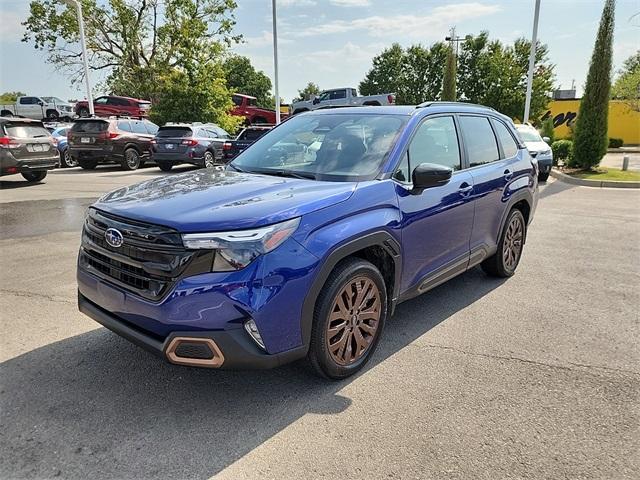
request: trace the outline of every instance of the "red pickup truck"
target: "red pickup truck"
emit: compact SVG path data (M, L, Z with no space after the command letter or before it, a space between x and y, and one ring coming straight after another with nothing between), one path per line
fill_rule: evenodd
M234 106L230 112L233 115L245 117L247 124L276 124L276 114L275 110L266 109L257 107L256 97L242 94L233 94L232 99ZM281 113L281 119L283 119L289 115Z

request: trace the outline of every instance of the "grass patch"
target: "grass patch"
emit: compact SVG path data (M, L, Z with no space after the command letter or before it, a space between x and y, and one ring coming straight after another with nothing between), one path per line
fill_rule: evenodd
M574 177L589 180L607 181L605 180L620 181L640 181L640 172L636 171L623 171L619 169L609 168L598 168L600 169L587 171L581 170L569 172L564 172Z

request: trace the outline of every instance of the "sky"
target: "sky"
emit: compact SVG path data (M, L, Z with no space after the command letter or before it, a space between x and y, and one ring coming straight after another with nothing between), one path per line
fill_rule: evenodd
M476 34L487 29L491 36L509 44L519 37L531 37L535 0L392 0L277 0L280 86L280 96L289 102L310 80L324 89L357 86L371 66L372 58L394 42L407 46L418 43L428 45L443 39L454 25L458 35ZM584 83L604 0L541 0L541 7L538 38L549 47L550 61L556 65L556 86L567 89L575 82L579 95ZM32 95L57 96L63 98L86 98L81 86L71 86L71 80L46 62L45 55L35 50L32 45L20 42L24 30L20 23L28 17L28 0L0 0L0 92L20 90ZM273 79L272 19L271 0L238 0L235 32L244 36L244 42L231 48L236 53L248 56L254 65ZM614 43L614 70L620 68L624 60L640 48L640 0L617 0ZM95 95L109 92L95 91Z

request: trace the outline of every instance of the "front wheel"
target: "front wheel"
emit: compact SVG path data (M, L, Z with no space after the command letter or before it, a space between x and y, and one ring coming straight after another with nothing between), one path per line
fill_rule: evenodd
M523 215L520 210L514 208L510 211L502 231L498 245L497 252L492 256L483 261L481 265L482 269L488 274L493 276L505 278L513 275L519 263L521 257L526 236L526 222Z
M340 263L330 275L316 302L308 358L315 371L321 376L332 379L342 379L354 374L364 366L374 352L383 329L387 314L387 298L384 280L378 269L370 262L357 258L350 258Z
M43 180L47 175L47 171L38 171L36 172L32 172L22 173L21 175L29 182L39 182Z
M122 162L122 169L124 170L131 171L135 170L139 168L141 163L140 158L138 151L133 148L127 148L124 153L124 159Z

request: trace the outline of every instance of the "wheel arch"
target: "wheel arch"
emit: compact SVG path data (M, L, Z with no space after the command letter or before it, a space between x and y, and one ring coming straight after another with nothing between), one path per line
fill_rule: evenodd
M496 242L497 244L499 242L500 236L504 227L510 211L515 208L521 211L525 219L525 223L528 227L532 219L533 207L534 203L533 194L527 190L521 190L512 196L509 200L508 204L503 213L500 224L500 228L497 233ZM524 240L526 243L526 233Z
M353 238L342 243L331 251L325 258L303 302L301 320L301 331L304 348L308 348L310 341L315 305L321 290L331 273L342 260L352 257L362 258L374 264L380 271L387 285L389 312L393 313L399 294L400 281L402 269L401 247L397 240L387 231L381 230L357 238Z

